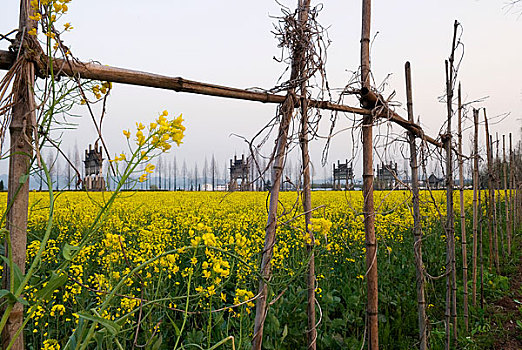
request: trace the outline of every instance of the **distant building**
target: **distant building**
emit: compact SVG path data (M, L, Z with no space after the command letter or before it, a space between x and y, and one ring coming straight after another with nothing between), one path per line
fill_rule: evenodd
M105 180L102 174L103 165L102 146L98 147L97 141L93 149L91 144L89 145L89 149L85 151L85 158L84 162L85 170L85 177L83 181L83 189L89 191L105 191L106 187Z
M337 168L335 162L333 165L333 190L341 190L342 188L347 189L354 189L354 177L353 168L351 164L349 166L348 160L345 160L345 163L341 164L339 160L337 162Z
M250 172L250 164L243 154L240 160L235 155L233 160L230 158L230 181L228 185L228 191L248 191L252 190L252 185L249 178Z
M211 191L213 190L212 185L211 183L206 183L201 185L201 191Z
M220 185L216 185L215 187L215 191L225 191L227 190L227 186L226 185L222 185L222 184Z
M439 189L444 188L445 182L446 181L442 178L439 178L432 173L428 178L427 181L427 183L425 183L426 187L428 187L431 189Z
M390 160L389 164L382 162L380 166L377 164L377 170L376 177L374 183L374 188L378 190L388 189L392 189L397 187L399 181L397 181L398 179L397 163L393 164Z

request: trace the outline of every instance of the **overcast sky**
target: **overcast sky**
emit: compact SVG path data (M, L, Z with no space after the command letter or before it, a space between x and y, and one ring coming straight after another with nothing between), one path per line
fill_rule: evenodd
M285 66L272 58L280 53L272 31L275 16L282 13L274 0L254 1L236 0L160 1L72 0L67 18L75 29L62 37L77 58L85 61L94 60L104 64L241 88L259 87L269 89L275 85ZM393 91L397 92L394 100L404 102L404 64L408 59L412 65L415 116L419 116L427 134L436 137L445 117L445 105L438 100L445 90L444 60L449 56L454 19L463 25L464 58L460 70L464 101L485 97L489 99L475 107L486 107L491 117L511 113L502 122L493 126L493 132L505 133L514 132L518 141L522 114L522 18L506 9L504 1L448 0L409 0L373 1L372 36L378 32L372 47L372 69L375 81L378 85L391 73L385 97ZM185 159L189 166L199 159L201 168L203 156L215 154L223 169L225 160L246 150L245 142L233 134L250 138L275 115L275 106L263 104L114 84L103 129L111 151L115 153L124 148L122 129L133 127L135 121L151 122L164 108L175 114L183 113L188 128L182 147L174 150L179 162ZM331 43L328 53L327 70L330 88L343 88L359 65L359 46L361 19L361 1L326 1L318 19L328 30ZM77 128L64 136L66 148L73 147L76 142L81 150L95 139L95 130L85 113ZM0 13L0 33L5 33L17 27L18 0L6 0ZM337 135L333 140L329 160L351 158L351 136L348 131ZM312 159L318 169L324 140L317 140L311 145ZM324 136L328 133L330 113L326 113L318 131ZM351 125L354 116L348 115L339 121L338 130ZM296 1L282 1L293 9ZM358 175L362 166L359 158L356 164ZM0 49L7 49L5 41L0 41ZM404 162L394 152L397 161L401 166ZM357 101L349 100L350 105L357 106ZM397 111L407 117L401 106ZM315 170L318 176L322 176L323 170ZM469 143L469 135L465 135L465 142Z

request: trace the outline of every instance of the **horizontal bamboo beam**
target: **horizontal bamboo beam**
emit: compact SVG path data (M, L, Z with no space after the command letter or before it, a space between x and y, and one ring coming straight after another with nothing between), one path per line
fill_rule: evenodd
M90 63L60 60L55 58L54 65L58 75L77 76L83 78L125 84L150 87L204 95L222 97L266 103L283 103L286 97L281 95L246 90L188 80L180 77L172 77L156 74ZM420 126L410 122L391 110L385 110L376 117L385 118L399 125L428 142L438 147L442 147L442 143L424 134ZM365 115L372 114L369 109L360 108L337 104L326 101L310 100L309 106L321 109ZM16 58L15 54L8 51L0 50L0 69L7 70L13 65Z
M9 70L10 68L13 64L16 59L16 55L15 54L8 51L0 50L0 69L3 70Z

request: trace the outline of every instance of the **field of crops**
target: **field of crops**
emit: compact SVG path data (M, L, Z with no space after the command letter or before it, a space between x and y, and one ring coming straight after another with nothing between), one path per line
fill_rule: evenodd
M96 220L97 214L109 198L109 193L68 192L60 194L56 202L54 226L44 254L40 271L50 274L54 271L67 277L66 282L51 295L42 296L46 285L39 285L42 276L36 276L26 291L26 298L33 307L25 332L28 349L61 349L68 342L73 345L82 332L89 332L88 321L97 320L100 324L93 330L96 347L100 349L131 349L135 343L148 349L209 348L233 335L236 350L249 348L253 330L259 266L267 214L267 193L153 192L121 193L106 217ZM361 347L365 330L365 271L362 196L361 192L313 192L313 229L316 236L316 261L318 312L318 349L353 349ZM380 337L383 348L407 349L417 344L417 325L414 257L410 192L376 192L376 231L378 236ZM278 234L273 263L273 277L269 284L271 305L266 318L264 347L268 349L299 349L304 347L306 322L306 266L308 257L299 197L294 193L282 193ZM444 272L445 236L440 227L439 213L444 216L444 192L424 193L421 208L424 230L424 261L429 274L435 276ZM46 228L49 211L48 197L43 193L30 193L30 209L28 243L28 261L36 254ZM444 310L444 280L428 280L427 291L428 315L431 322L431 343L437 348L439 333L442 342ZM466 192L466 206L470 211L472 192ZM487 285L506 284L499 276ZM233 348L230 337L220 348Z

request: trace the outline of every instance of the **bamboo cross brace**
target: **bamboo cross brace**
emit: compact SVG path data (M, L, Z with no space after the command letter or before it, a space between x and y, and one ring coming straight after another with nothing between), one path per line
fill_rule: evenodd
M84 79L91 79L133 85L157 88L197 94L268 103L282 104L285 100L286 96L265 92L261 92L212 84L190 80L180 77L174 77L139 71L71 60L55 59L53 64L57 69L59 76L78 76ZM388 108L384 108L376 117L387 119L411 132L416 136L437 147L442 148L442 143L424 133L420 126L403 118L395 112ZM338 104L327 101L309 100L309 107L341 112L352 113L363 116L371 115L371 110ZM16 55L8 51L0 50L0 69L7 70L13 65L16 59Z

